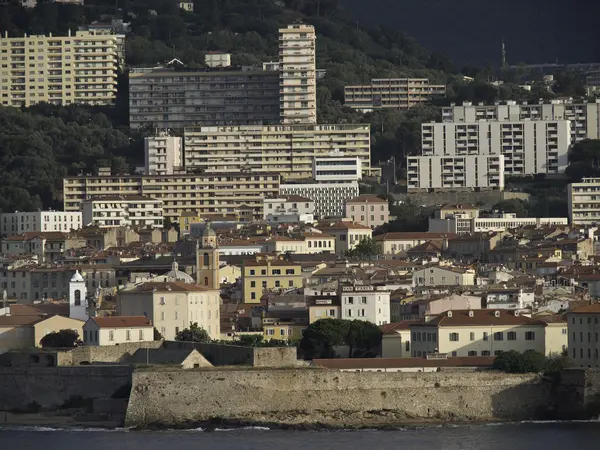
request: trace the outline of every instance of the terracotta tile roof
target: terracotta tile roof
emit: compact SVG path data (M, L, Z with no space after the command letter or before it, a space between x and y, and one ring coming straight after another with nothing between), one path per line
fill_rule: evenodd
M404 321L386 324L379 327L384 335L395 335L396 331L405 330L409 330L411 325L421 322L418 320L404 320Z
M157 292L206 292L210 290L200 286L199 286L179 281L174 282L147 282L135 287L130 290L124 291L122 292L133 293L151 292L155 290Z
M0 327L10 327L19 326L32 325L36 323L46 319L48 316L40 315L5 315L0 317Z
M580 307L569 312L566 314L583 314L596 313L600 313L600 303L596 303Z
M27 305L15 304L10 306L10 314L14 316L32 316L36 315L55 316L53 315L69 316L69 304L65 302L56 303L47 302L43 303L39 303L31 305Z
M346 203L349 204L372 203L381 203L386 204L389 202L386 200L371 194L363 194L365 195L360 195L354 198L347 201Z
M348 221L336 221L328 222L330 221L325 221L319 223L316 228L322 230L341 230L358 229L371 230L371 228L365 225L356 222Z
M432 240L453 239L457 237L458 235L454 233L446 233L424 232L389 232L387 233L381 234L374 237L374 240L378 241L395 240Z
M431 252L440 253L442 252L442 248L434 242L432 241L428 241L423 243L411 248L411 249L407 250L407 254L415 253L419 253L424 252L429 253Z
M101 328L120 328L143 327L152 327L152 325L148 318L144 316L114 316L110 317L96 317L89 319L94 322Z
M514 311L499 309L475 309L473 310L453 310L444 312L428 322L422 321L411 326L455 327L458 326L505 326L539 325L546 326L545 322L527 317L522 315L515 315ZM468 314L472 312L472 317Z
M325 359L317 359L313 360L313 364L319 367L327 369L348 370L357 369L381 369L404 368L429 367L491 367L495 357L449 357L446 359L436 359L416 358L347 358Z
M25 233L11 236L5 239L7 241L28 241L35 238L40 238L50 240L62 240L67 238L69 236L65 233L59 232L27 232Z

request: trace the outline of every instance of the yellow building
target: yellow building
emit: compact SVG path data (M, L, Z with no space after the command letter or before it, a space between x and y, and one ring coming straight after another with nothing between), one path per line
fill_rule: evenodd
M185 211L180 214L178 221L180 228L180 233L185 234L190 234L191 223L200 223L201 219L199 215L196 211Z
M303 331L308 327L308 322L305 318L286 319L265 317L262 320L264 339L266 341L273 339L279 340L298 341L302 339Z
M558 325L547 337L546 333L547 323L543 321L520 315L518 311L499 309L479 309L475 310L455 310L447 311L429 320L416 324L410 325L411 336L412 357L420 357L425 356L429 353L443 353L453 356L461 357L470 356L496 356L499 352L513 350L521 353L527 350L534 350L544 354L556 354L561 352L567 343L567 334L562 332L564 324Z
M307 296L306 299L307 305L309 309L309 323L311 324L322 319L342 319L340 298L339 295L334 295L330 293L332 295L321 295Z
M118 58L118 40L117 35L94 30L78 31L72 36L70 31L67 36L39 35L9 38L6 34L0 38L0 53L1 57L0 76L0 104L4 106L28 106L42 102L46 102L58 105L66 105L75 103L91 105L104 105L114 103L117 90Z
M177 221L185 211L193 211L201 217L207 214L222 213L232 213L244 205L253 208L262 215L262 202L264 197L278 195L280 175L276 173L251 174L241 172L225 174L203 173L192 174L156 175L131 175L113 176L109 175L68 177L63 180L63 198L65 211L80 211L83 200L108 195L146 195L163 202L163 216L173 221Z
M262 257L258 256L257 260L244 262L242 270L242 297L244 303L259 303L264 292L269 291L276 291L303 287L303 278L301 265L280 259L274 259L271 257Z

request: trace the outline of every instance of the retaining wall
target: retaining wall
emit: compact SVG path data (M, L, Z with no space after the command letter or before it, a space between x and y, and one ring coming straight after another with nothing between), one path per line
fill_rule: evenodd
M218 419L237 421L247 423L320 424L344 427L367 424L371 419L378 423L394 423L407 419L478 420L508 419L515 420L542 418L553 408L550 384L542 381L536 375L510 375L491 372L389 373L366 372L356 373L313 369L233 370L166 372L136 371L133 375L133 385L126 417L126 426L183 426Z

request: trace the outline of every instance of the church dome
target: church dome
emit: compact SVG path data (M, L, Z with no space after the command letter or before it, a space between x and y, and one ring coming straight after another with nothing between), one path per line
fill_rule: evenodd
M184 272L179 270L179 265L175 260L172 265L172 270L165 275L166 278L175 281L181 281L192 285L195 281L192 276Z
M202 237L205 238L212 237L216 237L216 233L211 227L210 222L207 222L202 234Z
M73 282L83 282L85 281L81 274L80 274L78 270L76 270L73 276L70 281Z

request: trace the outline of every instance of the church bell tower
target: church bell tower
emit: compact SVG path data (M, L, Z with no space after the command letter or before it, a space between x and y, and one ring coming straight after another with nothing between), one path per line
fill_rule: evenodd
M208 289L220 290L219 265L220 267L218 244L216 232L211 227L209 222L207 222L197 249L196 260L196 266L197 284Z

